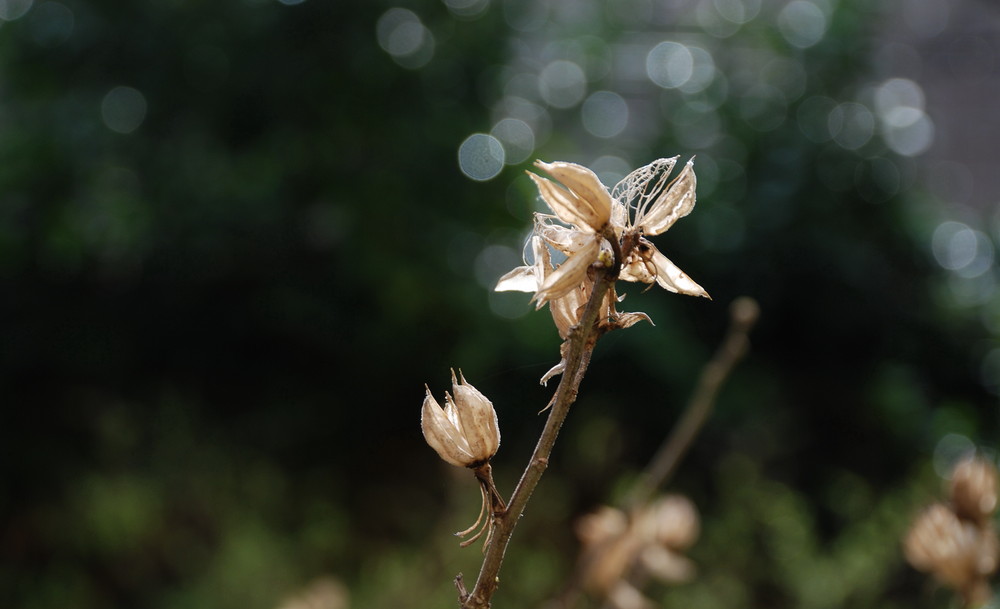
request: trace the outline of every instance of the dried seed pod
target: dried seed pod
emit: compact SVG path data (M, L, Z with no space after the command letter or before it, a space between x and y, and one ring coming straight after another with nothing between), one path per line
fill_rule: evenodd
M909 563L919 570L931 573L948 585L959 590L966 589L976 580L991 572L996 567L995 550L995 537L992 543L975 524L960 519L944 504L937 503L930 506L919 515L904 539L904 553Z
M462 377L459 381L452 371L452 377L454 397L446 392L445 398L446 404L443 410L427 388L422 409L421 425L426 442L447 462L457 466L475 467L489 461L499 448L500 436L496 414L492 404L486 397Z
M667 495L656 500L645 509L639 517L638 527L641 535L649 541L654 541L672 550L683 550L688 548L697 540L700 530L700 522L697 510L690 500L680 495Z
M986 523L997 508L997 502L998 472L992 463L979 457L970 457L957 464L952 473L950 484L950 498L956 514L961 518L981 523Z

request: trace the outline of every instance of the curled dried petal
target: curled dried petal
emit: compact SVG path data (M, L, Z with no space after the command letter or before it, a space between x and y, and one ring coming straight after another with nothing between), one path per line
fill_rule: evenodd
M611 197L607 190L593 171L575 163L561 162L548 163L538 160L534 164L548 173L564 185L574 197L571 205L564 205L565 199L561 197L556 199L561 209L550 206L561 219L582 229L588 228L599 233L609 221L611 213ZM537 185L540 180L535 179Z
M458 416L461 421L461 428L469 447L470 454L475 457L478 462L490 459L498 449L500 441L500 436L497 418L494 408L490 400L473 386L460 374L460 380L456 379L452 370L453 393L455 397L456 409Z
M693 210L696 202L696 178L693 168L693 158L685 166L681 173L665 188L660 193L653 203L646 209L640 209L635 224L645 235L658 235L670 228L678 219L687 215Z
M466 466L476 461L469 448L467 441L431 394L429 389L427 389L422 408L421 425L425 439L444 461L457 466Z
M656 282L662 287L672 292L693 296L711 298L707 292L653 246L652 251L652 261L656 271Z
M596 261L600 250L601 237L594 235L592 240L583 247L572 254L561 265L545 278L535 295L536 308L541 308L546 302L563 296L580 285L585 280L589 266Z

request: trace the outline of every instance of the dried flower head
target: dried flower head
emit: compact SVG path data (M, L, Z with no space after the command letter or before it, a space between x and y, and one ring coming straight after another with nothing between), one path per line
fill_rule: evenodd
M927 507L916 519L904 539L904 553L907 559L916 569L932 574L942 582L958 591L968 601L982 594L984 581L997 569L998 549L996 534L992 527L982 528L971 522L962 520L944 504L938 503Z
M996 510L998 499L998 473L996 467L990 462L980 457L973 456L959 462L953 470L950 482L950 496L954 511L961 518L985 524Z
M535 174L529 174L554 215L536 214L534 233L546 245L566 255L566 260L553 270L539 268L539 259L534 238L532 248L536 254L534 262L515 269L501 277L496 287L497 291L532 291L538 307L564 296L587 282L589 268L593 265L607 267L613 264L617 253L621 255L616 271L622 280L659 285L667 290L683 294L708 297L707 292L685 274L644 237L663 233L694 208L696 183L692 159L673 181L669 178L678 157L656 161L630 173L609 193L593 172L579 165L564 162L548 163L537 161L536 165L561 182L565 188Z
M693 167L694 159L690 159L681 172L672 180L668 180L679 157L659 159L630 173L612 189L612 198L619 206L617 213L613 213L615 232L621 240L625 254L621 278L627 281L655 283L672 292L695 296L709 297L707 292L683 272L643 236L659 235L666 231L679 219L689 214L695 206L697 182Z
M691 546L697 538L699 530L697 510L689 500L679 495L669 495L656 500L630 517L620 510L606 506L577 520L575 530L582 544L581 564L583 585L587 591L606 600L614 606L622 608L649 606L649 602L627 579L635 568L668 584L689 581L695 575L695 565L680 552Z
M442 409L427 387L422 409L421 424L425 439L443 460L451 464L472 469L479 482L482 500L480 513L474 524L465 530L455 534L462 538L478 529L474 536L459 545L467 546L486 533L484 548L491 538L494 527L494 516L507 508L494 484L489 461L497 452L500 442L500 436L496 413L490 400L465 380L460 371L458 377L452 372L452 394L445 393L446 406Z
M452 370L452 389L454 397L446 392L445 397L446 406L442 409L427 387L423 404L421 422L424 436L428 444L447 462L457 466L474 467L486 462L496 453L500 442L500 436L496 414L492 404L486 397L460 375L460 381Z
M548 163L538 160L534 164L562 183L566 188L561 188L549 180L529 172L543 198L559 219L584 231L601 233L611 218L611 199L609 193L594 173L590 170L574 163L560 162Z

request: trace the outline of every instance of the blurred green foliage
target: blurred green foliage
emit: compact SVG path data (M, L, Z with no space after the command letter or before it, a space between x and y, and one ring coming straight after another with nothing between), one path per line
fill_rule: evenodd
M380 49L376 27L390 3L246 0L123 3L43 0L2 26L0 125L0 447L0 595L10 607L266 608L320 575L344 580L357 607L432 607L454 602L453 575L473 577L479 556L449 536L475 514L475 485L439 462L420 437L417 416L424 383L443 388L454 365L497 404L504 438L495 466L501 489L511 489L542 423L536 414L549 397L536 379L558 359L557 336L546 313L487 290L502 270L484 251L518 252L537 201L521 171L532 157L588 162L607 155L636 166L660 156L698 154L701 182L698 210L657 241L663 251L713 294L712 303L632 289L622 308L647 311L657 324L612 335L600 344L573 415L509 553L497 606L537 606L558 592L573 566L573 518L622 494L677 417L699 369L724 331L728 301L744 293L759 299L764 311L751 358L738 370L674 484L702 509L705 535L692 553L702 573L693 584L654 591L667 607L930 607L943 601L901 562L897 542L912 512L935 495L931 457L940 437L953 432L996 448L996 397L984 389L978 366L984 350L997 341L977 317L998 299L958 307L946 296L950 279L933 265L927 243L942 215L911 179L917 167L874 139L855 150L803 132L811 98L851 101L865 82L883 4L845 0L829 7L826 35L814 47L795 48L776 30L774 6L729 33L698 30L694 3L593 3L578 11L555 3L498 2L472 17L431 0L404 3L434 36L433 58L416 68ZM567 56L614 67L588 75L590 89L620 90L647 121L608 141L582 129L576 106L545 109L532 155L486 183L467 179L456 164L458 146L471 133L490 131L517 76ZM674 36L706 46L729 84L689 94L626 80L611 54ZM759 99L747 92L759 80L803 90Z

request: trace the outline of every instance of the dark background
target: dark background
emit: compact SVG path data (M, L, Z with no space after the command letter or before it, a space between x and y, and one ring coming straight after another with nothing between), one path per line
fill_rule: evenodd
M741 294L757 298L763 311L750 354L722 392L716 411L669 489L692 497L704 518L702 539L690 552L701 573L692 584L646 589L664 607L931 607L949 598L902 562L898 540L913 513L936 496L948 462L977 445L995 459L1000 358L995 171L998 119L989 105L1000 60L1000 14L991 3L968 1L930 8L910 2L585 2L362 2L239 0L130 2L23 1L3 4L0 46L0 595L10 607L274 607L316 578L336 578L357 607L432 607L454 602L453 576L478 570L479 550L459 548L449 532L466 527L478 509L472 477L439 461L418 431L425 382L440 399L455 366L496 404L504 440L494 465L502 492L510 493L544 420L536 414L551 394L536 381L558 358L558 337L546 311L534 312L525 294L491 294L495 278L516 264L538 200L523 172L535 158L581 162L613 176L662 156L697 155L700 202L692 215L655 240L660 249L713 295L712 302L631 286L622 309L646 311L654 320L603 339L548 471L521 524L504 569L497 606L537 606L561 590L574 562L573 518L620 498L680 414L699 371L725 332L728 303ZM533 146L507 144L507 167L487 182L470 179L457 162L461 142L508 117L531 129ZM665 39L707 51L709 84L660 87L646 74L647 53ZM879 88L895 77L923 95L899 103L935 129L927 145L892 139L915 123L888 116ZM628 125L613 134L582 119L594 91L614 92L628 107ZM586 82L538 80L556 60L577 64Z

